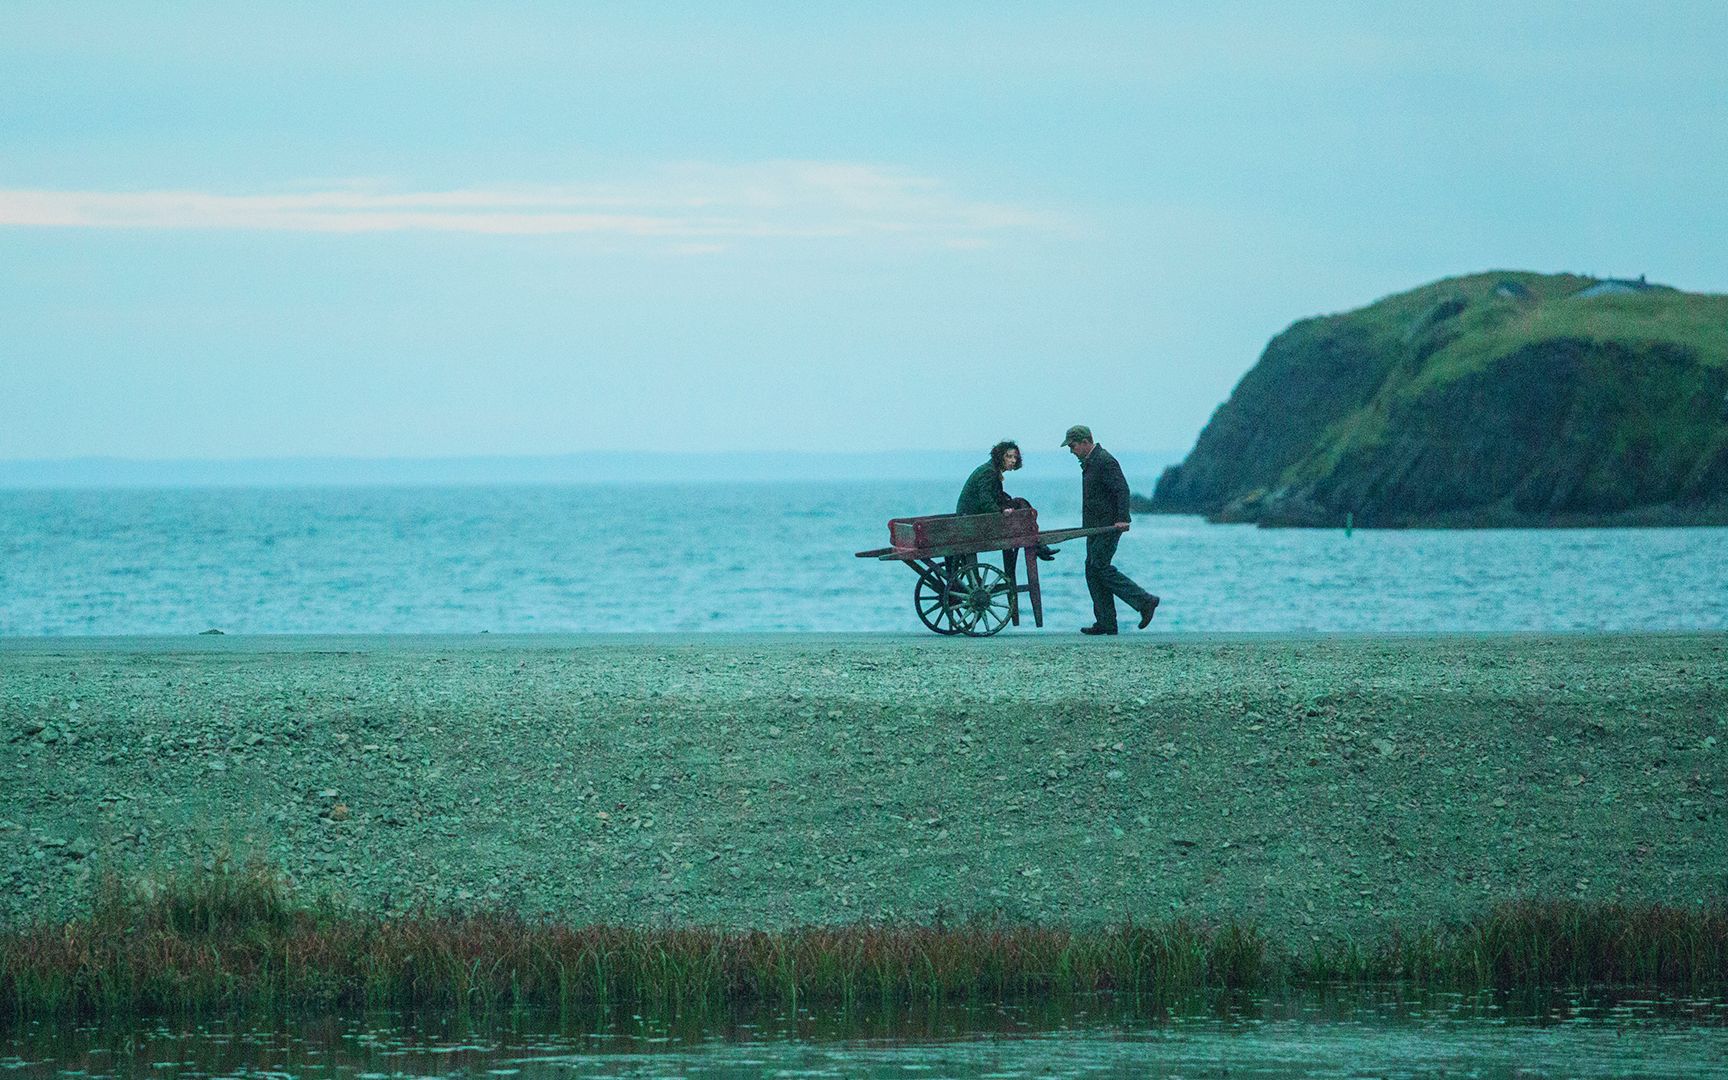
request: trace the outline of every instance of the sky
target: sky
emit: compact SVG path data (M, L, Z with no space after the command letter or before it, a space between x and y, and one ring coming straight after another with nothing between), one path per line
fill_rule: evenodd
M1728 292L1728 4L1710 2L1016 3L164 3L0 1L0 459L418 457L634 452L982 450L1004 436L1049 456L1069 423L1090 423L1105 446L1184 451L1273 335L1301 317L1350 309L1441 277L1502 268L1638 276L1695 291Z

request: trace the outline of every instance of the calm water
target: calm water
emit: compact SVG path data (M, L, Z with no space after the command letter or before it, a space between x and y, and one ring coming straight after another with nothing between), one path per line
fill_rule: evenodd
M913 575L900 566L855 559L853 551L885 545L888 517L951 510L954 483L853 483L545 487L0 491L0 635L181 634L217 627L231 633L637 631L921 631L911 610ZM1208 525L1194 517L1139 519L1121 547L1117 565L1165 599L1156 628L1187 631L1323 631L1728 629L1728 529L1323 532ZM1043 573L1047 629L1066 633L1092 620L1082 575L1082 544L1073 544ZM1044 480L1009 485L1038 504L1046 528L1078 525L1078 482Z
M386 1015L302 1022L290 1026L156 1023L60 1030L38 1025L0 1037L0 1071L26 1075L193 1077L238 1076L386 1078L419 1076L588 1077L984 1077L997 1078L1324 1077L1640 1077L1707 1078L1728 1076L1728 1009L1721 1000L1638 1000L1596 1004L1563 999L1512 1007L1491 998L1431 995L1411 999L1380 990L1335 998L1197 1004L1151 1014L1112 1004L1059 1011L998 1006L947 1010L935 1016L765 1017L670 1025L628 1016L585 1022L533 1017L478 1028Z

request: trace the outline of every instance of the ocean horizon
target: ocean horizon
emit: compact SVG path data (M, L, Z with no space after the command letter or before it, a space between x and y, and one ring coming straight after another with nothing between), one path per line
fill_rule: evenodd
M247 457L230 459L93 457L0 460L0 490L34 490L156 487L449 486L527 484L576 485L705 482L891 481L952 479L956 487L975 466L988 459L988 446L973 450L906 450L845 452L761 451L694 452L653 450L593 451L552 455L502 455L366 457L352 456ZM1020 439L1026 466L1012 479L1067 478L1077 474L1077 464L1066 450L1055 447L1059 432L1037 443ZM1184 457L1180 450L1112 450L1123 463L1136 492L1150 493L1161 471Z

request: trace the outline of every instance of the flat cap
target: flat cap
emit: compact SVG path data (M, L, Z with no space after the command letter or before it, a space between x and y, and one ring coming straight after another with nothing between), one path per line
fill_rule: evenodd
M1088 442L1093 441L1093 436L1089 427L1085 425L1074 425L1068 428L1061 446L1066 447L1078 442Z

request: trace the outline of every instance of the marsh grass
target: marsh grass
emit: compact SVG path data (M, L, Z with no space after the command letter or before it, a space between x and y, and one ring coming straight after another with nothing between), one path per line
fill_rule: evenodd
M1391 933L1370 946L1349 941L1281 950L1251 925L1183 921L1088 930L990 923L931 926L864 923L769 932L670 927L572 926L505 913L418 913L397 917L356 912L326 899L304 899L267 867L218 864L158 880L102 880L85 917L0 934L0 1015L19 1017L238 1012L380 1007L491 1015L518 1008L574 1010L628 1005L676 1017L745 1005L875 1007L1006 1000L1111 992L1169 1000L1196 992L1256 990L1303 983L1402 981L1465 988L1532 988L1620 984L1686 988L1728 984L1728 905L1693 909L1565 902L1507 904L1464 926Z

